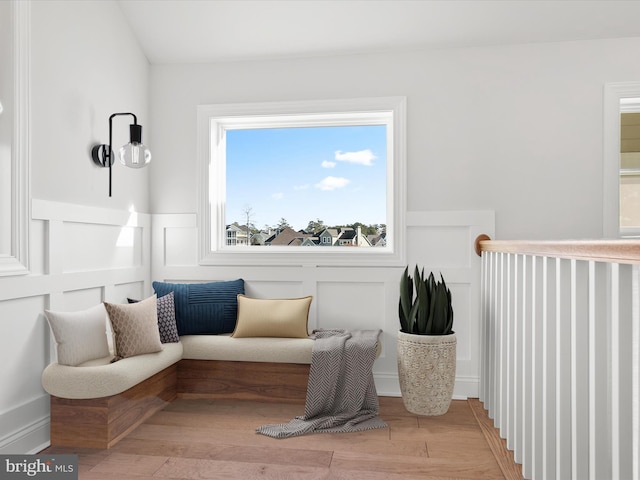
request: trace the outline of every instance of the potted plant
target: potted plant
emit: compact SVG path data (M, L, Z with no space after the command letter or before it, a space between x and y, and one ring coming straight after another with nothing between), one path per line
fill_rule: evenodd
M451 293L442 276L437 282L432 272L425 278L424 268L421 272L416 265L413 279L409 274L409 270L406 266L400 282L399 316L400 330L398 334L397 357L400 387L404 404L408 411L421 415L441 415L447 412L451 402L455 380L456 362L456 337L453 331L453 311L451 303Z

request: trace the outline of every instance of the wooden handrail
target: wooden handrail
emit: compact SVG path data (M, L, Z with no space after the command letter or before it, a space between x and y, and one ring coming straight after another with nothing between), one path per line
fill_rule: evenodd
M561 258L598 261L628 264L640 264L640 240L596 240L556 241L531 241L491 240L486 234L481 234L476 238L474 246L476 252L480 257L483 252L497 252Z

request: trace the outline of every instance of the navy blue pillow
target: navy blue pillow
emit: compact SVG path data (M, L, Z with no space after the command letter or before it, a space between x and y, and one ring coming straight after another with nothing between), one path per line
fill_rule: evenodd
M237 316L237 294L244 294L244 282L242 278L234 281L224 281L207 283L181 284L158 282L152 283L155 292L159 298L173 291L175 307L176 322L179 335L232 333L235 327Z

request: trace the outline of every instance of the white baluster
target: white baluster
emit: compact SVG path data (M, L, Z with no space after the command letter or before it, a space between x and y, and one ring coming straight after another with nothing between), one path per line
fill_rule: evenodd
M556 289L555 318L555 409L556 416L555 425L555 479L562 480L571 478L571 465L572 461L571 452L571 388L572 380L571 361L572 357L571 332L571 261L558 258L555 261L555 285Z
M634 479L640 478L640 265L633 265L632 270L632 314L631 318L632 328L632 475Z
M590 334L589 329L589 262L572 260L571 277L571 416L572 431L571 438L571 466L572 480L581 480L589 478L589 441L590 435L589 412L589 368L590 364L589 349Z

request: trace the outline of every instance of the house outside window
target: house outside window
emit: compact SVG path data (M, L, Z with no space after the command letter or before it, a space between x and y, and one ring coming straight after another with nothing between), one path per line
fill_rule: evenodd
M318 265L400 265L404 263L405 159L405 99L401 97L257 104L203 105L198 107L198 153L201 170L200 207L200 264L299 264L311 262ZM330 195L319 201L319 192L346 194L351 187L351 196L343 196L342 203L326 210L327 215L342 213L348 207L361 205L362 211L379 196L383 198L376 221L362 224L366 232L361 231L361 220L356 212L351 221L326 221L328 228L322 229L324 219L317 215ZM296 151L298 163L286 163L284 155L298 145L277 142L277 138L288 138L294 134L306 134L307 140L298 144L308 146L316 140L320 147L333 148L330 158L308 160L313 154L310 149ZM368 128L372 132L382 132L383 141L370 150L364 142L360 149L342 150L329 143L341 134L350 142ZM383 178L374 191L356 189L373 170L370 166L375 163L383 168ZM255 221L274 200L282 199L283 213L277 226L274 213L269 220ZM289 183L290 191L282 186L289 177L293 178L296 169L305 174L316 168L316 178L311 177L306 183ZM304 213L291 226L285 219L287 202ZM229 231L224 242L224 232L231 222L241 227L235 233L236 242L230 241ZM369 238L382 235L386 236L379 248L372 249ZM263 148L247 149L259 144L259 138L266 138ZM262 189L262 197L253 194Z

